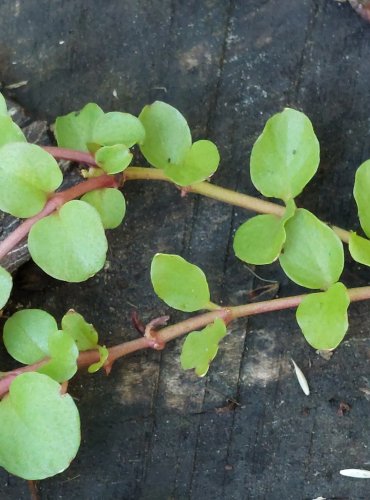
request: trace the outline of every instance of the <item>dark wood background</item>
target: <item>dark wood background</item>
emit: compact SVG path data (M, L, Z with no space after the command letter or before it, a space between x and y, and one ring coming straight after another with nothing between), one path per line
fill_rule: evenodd
M57 115L81 108L87 102L96 101L106 110L124 110L138 114L143 105L159 98L177 107L187 117L195 138L210 138L218 144L223 160L212 182L255 195L249 176L249 151L267 119L286 105L305 111L312 120L323 150L320 172L298 200L300 205L315 211L323 220L355 229L358 225L352 191L355 170L370 154L370 27L346 5L332 0L128 0L2 0L0 7L0 79L5 86L24 80L28 84L7 92L34 116L53 121ZM40 484L42 499L294 499L369 499L369 482L339 476L340 468L370 468L370 368L369 305L357 304L350 307L350 333L330 361L325 361L304 343L291 310L237 322L231 330L207 376L201 380L179 368L181 341L173 342L164 352L141 352L116 364L110 376L82 374L70 385L82 418L82 447L68 471ZM110 247L107 267L95 277L82 285L60 283L46 278L31 265L19 273L11 307L42 307L59 318L72 306L95 324L107 346L137 336L130 323L130 311L136 307L144 321L169 311L152 293L148 271L153 254L159 251L177 253L202 267L210 280L213 300L232 305L245 302L251 289L262 285L232 253L233 232L250 214L242 210L191 195L183 199L172 186L139 182L124 187L129 209L123 226L109 233ZM0 472L0 497L6 499L28 498L27 483ZM277 265L257 269L262 277L279 281L281 297L301 290L287 281ZM349 262L342 280L349 286L368 283L370 272ZM313 393L304 397L290 366L290 356L303 368ZM340 416L339 408L344 401L351 409ZM184 316L171 312L173 322ZM3 353L3 365L10 363Z

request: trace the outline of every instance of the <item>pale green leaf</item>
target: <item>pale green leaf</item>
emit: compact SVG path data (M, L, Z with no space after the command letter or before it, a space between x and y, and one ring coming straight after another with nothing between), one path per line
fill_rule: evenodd
M109 174L115 174L124 171L129 165L131 161L133 156L127 147L121 144L117 144L112 146L104 146L97 150L95 154L95 158L96 162L100 168Z
M93 142L92 139L93 129L95 124L100 117L104 115L103 111L97 104L89 103L80 111L70 113L66 115L57 118L55 124L55 136L59 147L61 147L83 151L89 151L89 143Z
M220 341L224 338L227 333L225 323L220 319L216 319L214 322L206 327L201 331L194 331L188 334L183 345L180 359L182 368L186 370L194 368L197 375L201 377L207 373L211 362L215 357L218 351Z
M49 337L48 346L48 355L51 359L44 365L38 369L38 372L49 376L58 382L62 382L68 380L74 376L77 371L77 360L79 352L76 344L69 334L62 331L56 331Z
M17 142L23 143L27 142L25 137L22 131L16 123L14 123L10 116L4 115L3 116L0 111L0 147L6 145L4 144L19 143Z
M153 259L151 267L151 280L155 292L165 303L174 308L186 312L191 312L208 308L210 300L210 295L207 280L202 270L198 267L188 262L178 255L162 254L156 254Z
M92 142L104 146L112 146L118 144L125 145L128 149L137 143L142 144L145 137L145 131L142 124L138 118L128 113L116 112L110 112L101 116L95 123L92 136Z
M67 394L62 395L60 391L60 385L49 377L33 372L20 375L11 383L9 394L4 397L0 404L0 465L13 474L28 480L40 480L58 474L67 468L77 453L80 443L80 423L78 411L72 398Z
M102 346L98 345L97 348L99 352L100 358L101 359L97 362L92 364L88 367L88 372L90 373L94 373L98 371L105 363L108 358L109 354L109 353L108 349L104 346Z
M7 302L9 298L12 288L13 284L12 277L8 271L1 266L0 267L0 308L3 308Z
M346 287L340 282L334 284L325 292L314 293L306 296L298 307L296 314L297 321L308 343L316 349L321 350L335 349L343 339L348 329L348 320L347 311L350 301Z
M0 116L8 116L7 107L5 99L1 93L0 94Z
M32 228L29 234L28 245L31 256L37 265L53 278L71 282L82 282L95 274L104 266L107 249L107 242L101 220L97 211L89 204L79 200L73 200L62 206L59 211L37 222Z
M118 189L110 188L104 188L88 192L80 199L94 207L100 215L103 226L106 229L114 229L120 225L125 215L126 209L126 204L124 196Z
M262 133L254 145L251 156L251 176L253 184L264 196L280 198L285 201L298 195L315 174L319 164L319 144L309 119L302 112L287 108L282 112L277 114L268 120Z
M49 196L61 183L63 179L62 173L57 163L53 157L39 146L31 144L18 142L20 143L10 143L0 148L0 209L13 215L21 218L30 217L42 210Z
M318 219L311 213L304 209L297 209L293 217L285 224L286 240L284 247L283 252L280 256L280 262L283 269L290 279L302 286L314 289L326 289L336 282L339 278L342 272L344 264L344 257L343 246L338 236L325 224Z
M355 177L354 191L354 195L358 209L359 218L360 220L361 226L367 236L370 237L370 195L369 197L370 189L370 160L366 160L357 170Z
M270 214L266 215L260 215L253 217L239 227L235 234L233 246L236 256L243 261L248 263L258 265L269 264L276 260L280 255L286 236L283 223L279 217Z
M96 330L92 324L86 322L82 315L73 310L69 310L62 318L62 327L63 331L69 334L77 344L79 351L84 351L96 348L98 341L98 334Z
M42 310L36 309L27 309L18 311L8 318L4 325L3 340L6 348L10 355L18 361L25 364L32 364L37 362L49 355L49 339L58 329L57 324L53 316Z
M145 106L139 116L139 118L145 129L145 138L144 143L140 145L141 152L150 164L158 168L165 169L171 164L178 165L183 162L191 147L192 143L190 130L186 121L182 114L173 107L163 102L157 101L152 104Z
M370 240L364 238L351 231L349 239L349 250L352 257L355 261L367 266L370 266Z
M215 144L207 140L201 140L192 144L190 149L185 156L184 160L181 164L177 165L170 164L164 168L164 171L167 176L177 184L181 186L186 186L200 182L208 178L215 173L219 164L220 158L218 150Z

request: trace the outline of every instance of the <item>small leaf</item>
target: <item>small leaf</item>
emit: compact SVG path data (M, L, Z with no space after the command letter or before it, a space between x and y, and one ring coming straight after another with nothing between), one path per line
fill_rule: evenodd
M1 93L0 94L0 116L8 116L7 107L5 99Z
M156 254L153 259L151 267L151 280L155 292L165 303L174 308L186 312L191 312L208 308L210 299L210 295L207 280L202 270L198 267L188 262L180 256L167 254Z
M4 115L3 116L0 110L0 147L11 143L20 142L22 143L27 142L25 137L18 125L14 123L10 116Z
M97 104L89 103L80 111L76 112L72 112L66 115L57 118L55 124L55 136L59 147L61 147L83 151L89 151L88 144L92 142L92 135L94 126L97 121L105 113Z
M360 236L351 231L349 239L349 250L352 257L355 261L367 266L370 266L370 241Z
M79 200L73 200L62 206L58 212L42 219L33 226L29 234L28 245L31 256L37 265L53 278L71 282L81 282L96 274L104 265L107 249L107 242L101 220L97 211L87 203Z
M83 201L89 204L95 208L99 214L104 228L107 229L114 229L120 225L124 217L126 210L126 204L124 196L119 190L112 188L103 188L86 193L81 199Z
M100 168L109 174L115 174L124 171L129 165L131 161L133 156L125 145L117 144L113 146L106 146L99 148L95 154L95 158L96 162Z
M310 392L306 377L304 375L302 371L298 366L292 358L291 360L293 364L296 376L299 384L302 390L306 396L309 396Z
M356 478L365 479L370 479L370 472L369 470L359 469L342 469L344 470L340 470L340 474L344 476Z
M1 266L0 267L0 309L4 307L8 300L12 289L13 284L12 277L8 271L6 270Z
M239 227L236 232L233 245L236 256L243 261L248 263L257 265L270 264L278 258L286 238L284 227L279 217L272 215L258 215L250 219Z
M60 385L49 377L33 372L17 376L10 386L9 394L4 397L0 404L0 465L11 473L28 480L40 480L58 474L67 468L77 453L80 443L80 423L78 411L72 398L68 394L60 395Z
M181 186L188 186L192 184L198 183L208 178L215 173L219 164L220 158L218 150L215 144L207 140L201 140L192 144L190 149L185 156L184 161L178 165L171 164L165 167L164 171L167 176L177 184Z
M100 356L100 360L98 362L94 363L89 366L88 371L90 373L94 373L98 371L104 364L108 358L109 353L108 349L104 346L102 346L98 345L97 348L99 352Z
M84 351L96 348L98 341L98 334L96 330L92 324L86 322L82 315L73 310L69 310L62 318L62 330L69 335L75 342L78 347L79 351Z
M165 169L171 164L178 165L183 162L191 147L192 142L189 128L185 119L181 113L173 107L163 102L157 101L152 104L145 106L139 116L139 118L145 129L145 138L144 143L140 145L141 152L150 164L158 168Z
M128 113L116 112L109 112L99 117L94 126L92 137L92 142L104 146L112 146L118 144L125 145L128 149L137 143L142 144L145 136L145 130L142 124L138 118Z
M344 264L344 257L343 246L337 235L326 225L305 209L297 209L294 216L285 224L286 238L283 252L280 256L280 263L284 271L288 277L298 284L305 287L315 289L325 289L329 287L338 280L342 272Z
M354 191L354 195L358 209L359 218L360 220L361 226L367 236L370 238L370 199L369 195L370 189L370 160L366 160L357 170L355 177Z
M16 217L30 217L42 210L49 196L61 183L63 179L62 173L55 159L40 147L32 144L24 143L11 143L0 148L0 209Z
M38 372L49 376L58 382L62 382L68 380L74 376L77 371L77 360L79 352L76 344L72 338L66 333L62 331L56 331L49 337L48 346L48 355L51 359L44 365L37 370Z
M347 290L343 284L338 282L330 287L327 291L311 294L305 297L297 309L296 315L297 321L308 343L316 349L325 350L336 348L343 339L348 329L348 321L347 310L350 302Z
M3 335L3 339L6 349L13 358L22 363L27 364L32 364L37 362L49 355L49 340L52 334L58 331L57 324L53 316L42 310L36 309L28 309L15 312L5 323Z
M285 201L298 195L315 174L319 164L319 145L311 123L307 116L300 112L292 109L287 108L282 112L277 114L268 120L262 133L255 143L251 155L251 176L253 184L264 196L280 198Z
M181 360L181 367L185 370L194 368L197 375L203 377L208 371L210 363L215 357L218 351L220 341L224 338L227 332L225 324L221 319L217 319L212 323L200 331L194 331L188 334L182 347Z

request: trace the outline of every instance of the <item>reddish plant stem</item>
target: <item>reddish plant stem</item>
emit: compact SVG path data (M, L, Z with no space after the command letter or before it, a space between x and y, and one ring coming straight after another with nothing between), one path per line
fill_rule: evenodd
M219 318L228 323L236 319L269 312L297 307L308 294L293 296L237 306L223 308L218 310L200 314L173 325L165 327L157 331L155 335L155 340L145 337L141 337L137 339L121 343L108 349L109 355L106 364L110 366L118 359L136 351L151 348L155 348L157 342L165 344L192 331L200 329L212 323L215 319ZM37 363L17 369L7 373L4 377L0 379L0 397L4 396L8 391L11 383L17 376L23 373L36 370L49 360L45 359ZM78 360L78 368L84 368L100 360L100 353L96 350L80 352ZM347 289L351 303L370 299L370 286Z
M61 159L74 162L79 163L87 164L93 166L97 166L93 156L89 153L80 151L63 148L48 146L43 146L43 149L53 156L56 159Z
M102 176L90 179L80 183L64 191L53 194L39 213L32 217L26 220L19 226L6 238L0 242L0 260L21 241L26 237L32 227L36 222L49 215L67 202L80 197L86 193L99 188L108 187L113 187L117 188L120 185L114 176L106 175L102 175Z

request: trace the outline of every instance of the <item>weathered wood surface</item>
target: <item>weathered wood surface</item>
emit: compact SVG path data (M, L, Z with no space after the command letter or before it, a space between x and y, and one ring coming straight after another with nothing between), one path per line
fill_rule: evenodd
M324 219L349 228L357 228L356 212L351 193L355 168L370 155L370 27L348 6L331 0L170 1L138 0L134 2L106 1L3 0L0 5L0 79L6 84L28 79L28 84L13 92L13 96L37 117L52 119L93 99L107 109L124 109L137 114L144 104L160 98L179 108L187 117L196 137L209 137L219 145L223 163L213 182L254 195L248 171L250 149L268 117L286 105L301 109L311 117L323 148L320 172L298 201ZM294 320L294 312L284 312L235 323L207 377L200 379L179 369L180 340L162 352L142 352L116 364L110 377L81 375L70 387L82 414L82 446L77 458L66 472L41 484L41 498L126 499L312 499L318 497L359 500L370 498L368 482L340 477L339 469L352 467L369 468L370 403L362 389L370 390L370 346L368 304L352 305L349 337L327 362L306 345ZM178 253L201 266L209 277L214 301L235 304L247 301L249 291L261 284L232 253L233 230L251 214L192 196L183 198L170 186L137 182L125 187L129 210L123 227L109 233L110 247L106 268L82 286L41 279L31 265L20 274L11 307L42 307L59 317L72 306L96 325L107 345L137 336L130 323L130 310L135 307L146 321L169 310L151 292L148 269L153 254L159 251ZM1 472L0 498L27 498L26 483ZM285 278L277 265L258 269L260 276L280 282L280 297L300 291ZM349 263L343 279L346 285L365 284L370 276L362 267ZM302 394L288 361L293 357L306 374L313 394L307 398ZM342 401L352 408L341 417L337 412ZM2 353L2 365L6 368L11 361ZM229 401L237 401L234 409L225 410ZM183 316L174 312L172 322Z

